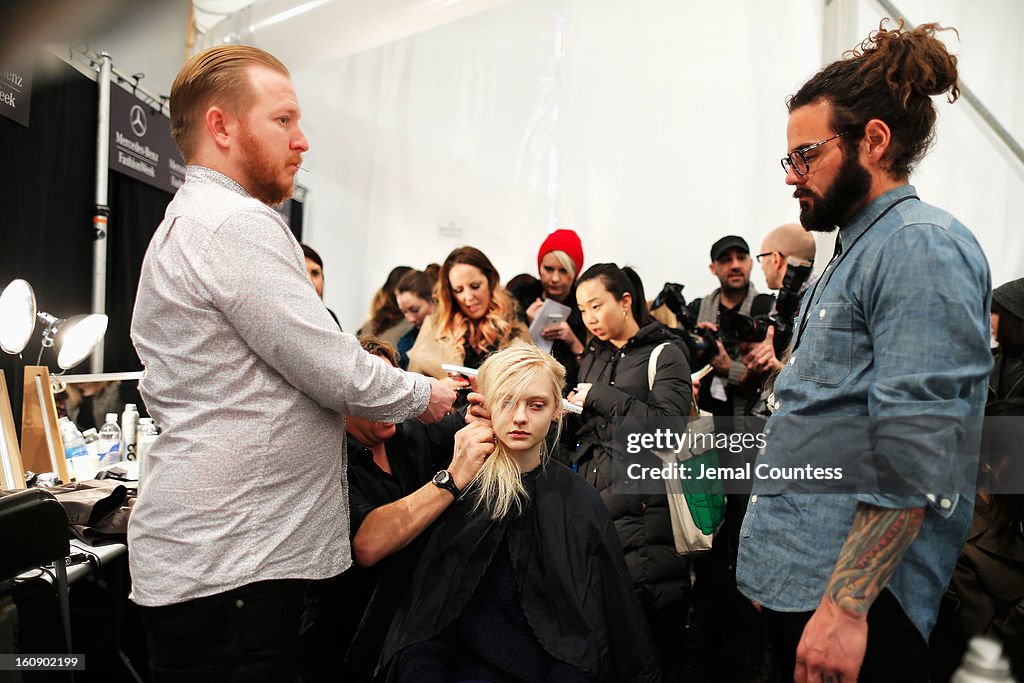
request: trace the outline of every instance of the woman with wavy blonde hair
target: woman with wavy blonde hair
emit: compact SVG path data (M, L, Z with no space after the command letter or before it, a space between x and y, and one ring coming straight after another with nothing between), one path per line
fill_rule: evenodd
M501 286L498 272L486 255L474 247L465 246L451 251L441 267L435 292L436 305L433 314L424 321L415 344L409 351L409 370L442 379L456 390L468 387L468 379L449 377L441 367L443 363L478 368L488 355L518 339L530 339L526 328L517 318L517 305L509 293Z
M480 367L478 381L496 438L495 449L474 479L435 523L406 595L393 621L379 668L390 668L391 679L425 681L466 680L653 681L661 678L642 609L636 598L615 529L596 490L563 465L547 457L547 437L560 426L564 367L532 345L513 345L490 356Z

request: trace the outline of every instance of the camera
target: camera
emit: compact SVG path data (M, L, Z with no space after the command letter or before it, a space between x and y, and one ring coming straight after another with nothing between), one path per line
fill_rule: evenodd
M776 356L780 358L788 347L792 337L794 320L799 310L802 290L812 271L813 262L790 260L780 289L776 299L775 308L772 314L752 317L733 311L727 311L719 317L719 331L726 347L743 342L759 342L764 340L769 327L775 327L774 340L773 344Z
M713 330L705 328L699 328L688 308L682 293L684 286L678 283L666 282L662 289L650 305L652 310L665 306L675 315L681 328L670 330L682 338L687 348L691 367L697 369L709 364L711 359L718 353L717 342L719 337Z

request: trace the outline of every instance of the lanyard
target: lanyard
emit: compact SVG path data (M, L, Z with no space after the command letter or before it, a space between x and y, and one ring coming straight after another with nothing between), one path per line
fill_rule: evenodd
M795 353L799 345L808 323L811 311L823 295L832 276L839 266L842 260L850 253L857 242L877 223L890 211L902 202L920 198L915 195L908 195L895 201L883 210L848 247L838 249L822 275L815 283L808 298L808 304L804 312L798 332L790 353L791 355ZM821 285L824 280L818 300L814 298L820 283ZM841 241L836 243L841 247Z

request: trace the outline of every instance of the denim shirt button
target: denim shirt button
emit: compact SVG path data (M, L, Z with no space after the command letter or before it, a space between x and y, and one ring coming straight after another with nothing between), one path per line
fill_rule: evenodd
M819 316L818 314L819 319L824 319L826 316L826 309L821 309L819 312Z
M789 364L791 365L795 364L796 356L794 355L792 355L789 360Z
M750 500L751 503L756 503L757 501L758 496L755 494L753 495L751 495Z
M936 502L936 495L934 494L928 493L930 494L926 494L926 498L927 498L929 502L933 503Z
M943 498L940 502L940 506L944 509L948 509L951 508L952 504L950 500L948 499Z

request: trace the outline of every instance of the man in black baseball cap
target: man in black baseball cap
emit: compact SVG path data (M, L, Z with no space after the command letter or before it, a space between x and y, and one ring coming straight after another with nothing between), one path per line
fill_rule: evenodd
M745 253L749 256L750 251L747 242L741 237L733 235L728 235L718 240L712 245L710 255L713 262L717 261L721 257L725 255L725 253L731 249L738 249Z
M725 522L714 542L715 550L695 563L697 583L706 587L694 599L690 624L710 629L712 623L721 623L730 635L728 643L709 643L712 659L726 663L728 680L753 680L759 673L759 663L764 659L760 618L755 610L738 592L729 566L735 562L736 541L746 506L746 496L729 495ZM710 272L719 280L720 286L703 298L690 302L690 312L700 326L718 330L720 318L727 310L750 316L766 315L771 311L775 297L767 294L758 294L750 281L753 262L748 244L741 236L729 235L716 241L710 248ZM761 374L746 367L742 361L748 346L727 338L718 342L718 353L710 362L715 371L701 381L698 403L700 408L717 416L729 417L751 415L760 396ZM724 614L720 613L721 605L729 605Z
M764 315L770 312L773 300L772 295L758 294L749 280L753 262L748 244L743 238L735 235L728 235L716 241L711 247L709 271L719 280L720 287L701 299L696 299L689 304L690 311L701 327L709 327L717 330L721 314L726 311L733 311L750 316ZM713 379L702 383L700 402L702 408L716 415L749 415L747 392L741 390L741 380L750 380L747 368L741 362L742 354L738 344L724 344L719 342L719 354L710 362L714 369Z

